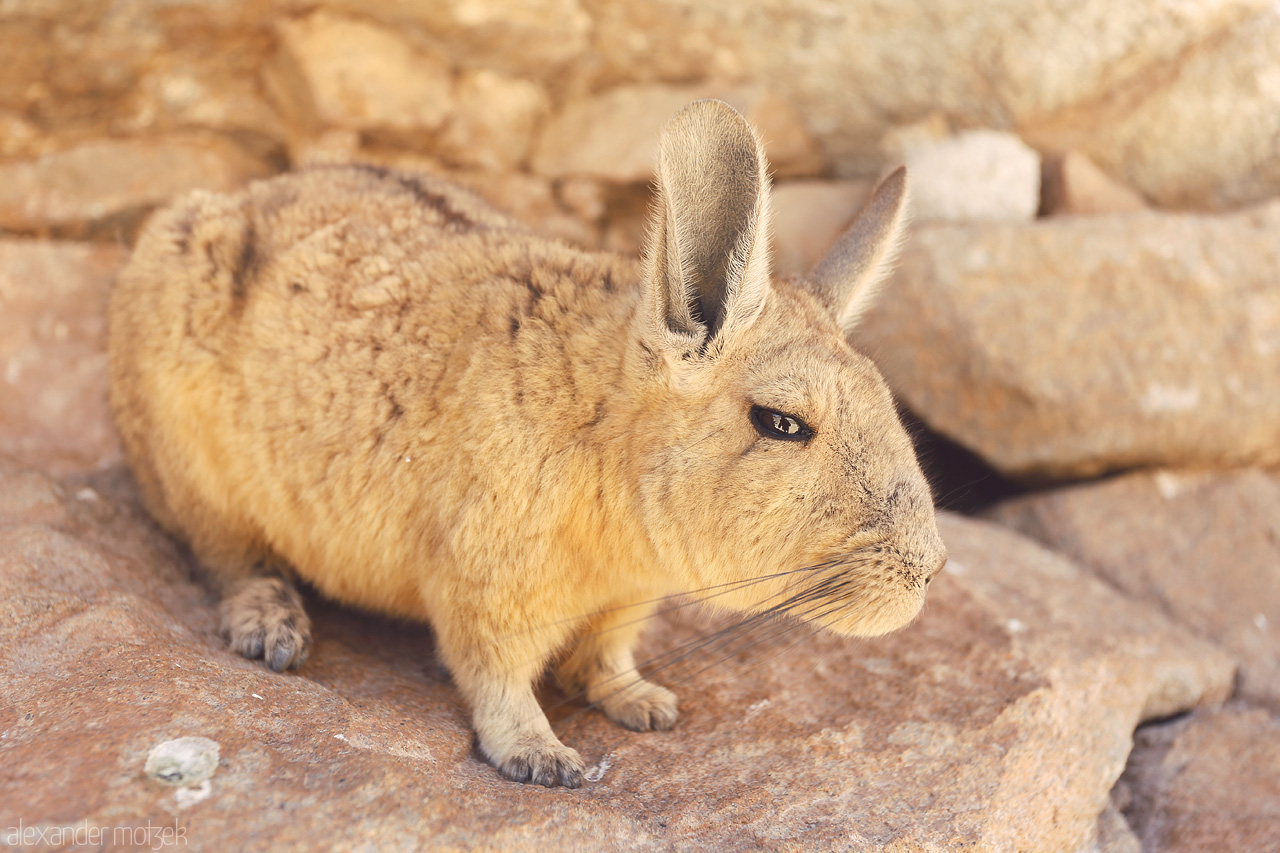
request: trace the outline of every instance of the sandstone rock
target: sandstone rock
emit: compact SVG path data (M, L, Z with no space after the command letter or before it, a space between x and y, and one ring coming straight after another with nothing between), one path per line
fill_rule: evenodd
M1170 78L1162 85L1148 86L1078 119L1077 139L1108 172L1120 175L1162 206L1196 208L1230 208L1280 195L1280 10L1273 3L1262 14L1233 28L1227 36L1209 41L1170 65L1161 75Z
M439 141L438 152L445 161L457 166L510 172L522 165L529 152L534 132L549 110L549 100L544 90L534 82L510 77L488 70L481 70L461 75L456 87L458 109Z
M284 20L278 25L282 43L305 77L318 118L327 124L364 130L388 130L404 132L434 131L442 126L453 110L452 76L448 64L440 58L417 51L395 31L360 19L342 17L322 9L303 19Z
M1235 706L1216 711L1201 711L1186 719L1138 730L1134 751L1123 780L1133 791L1133 803L1127 815L1142 840L1143 849L1171 853L1200 853L1204 851L1274 851L1280 848L1280 722L1262 710Z
M916 221L939 220L1032 220L1040 203L1040 156L1014 135L990 130L973 130L934 142L905 141L903 157L911 179L911 212Z
M27 240L0 240L0 451L56 471L101 467L120 460L120 450L107 403L106 306L111 282L125 255L117 247Z
M8 462L0 464L0 595L10 615L0 623L2 815L42 828L170 825L204 848L313 849L319 838L328 846L486 846L516 849L697 845L729 850L780 847L927 850L1088 849L1137 722L1221 698L1229 688L1231 668L1213 648L1175 632L1158 613L1126 602L1061 558L994 526L950 517L942 523L953 558L919 624L893 637L851 642L780 625L749 635L729 634L655 676L681 689L683 721L670 734L627 733L547 688L543 698L557 733L581 749L590 767L586 789L549 791L505 782L477 758L462 703L432 658L430 631L310 600L317 645L299 674L278 675L227 652L217 635L215 604L193 580L175 546L142 517L122 469L59 481ZM176 789L146 776L147 759L160 744L189 736L220 756L214 776ZM683 648L722 622L677 610L662 616L646 644L649 655Z
M652 178L655 152L662 127L673 114L691 101L715 96L733 105L755 125L764 140L772 169L781 176L813 175L822 171L825 165L820 151L793 108L767 89L759 87L671 86L642 85L616 88L600 94L570 102L546 126L536 146L532 164L535 171L549 177L591 176L617 183L645 182Z
M0 163L0 228L21 232L51 232L75 236L114 227L128 232L146 212L175 195L195 188L230 190L270 172L269 166L223 138L198 136L178 136L166 138L102 139L29 159Z
M1141 196L1126 186L1117 182L1100 169L1083 152L1073 150L1045 159L1042 171L1042 190L1041 209L1045 215L1091 215L1134 212L1145 209L1147 205Z
M1077 104L1087 104L1178 61L1195 44L1206 43L1272 3L1268 0L1208 0L1192 4L1173 0L1144 0L1119 6L1107 0L1032 2L1025 0L940 3L924 0L883 4L805 0L710 4L684 0L652 0L622 4L593 0L587 6L597 18L590 61L578 65L588 82L683 81L716 74L743 75L769 86L797 108L842 176L869 176L882 168L876 145L887 129L939 110L960 125L1020 130ZM1210 121L1197 134L1218 133ZM1219 144L1229 145L1228 133L1222 132Z
M1227 649L1241 663L1240 693L1280 711L1280 477L1255 470L1222 473L1146 472L1015 499L997 506L990 515L1072 558L1130 596L1152 602L1167 614Z
M914 229L898 272L857 332L858 342L873 354L902 401L932 428L978 453L999 471L1017 477L1084 477L1126 467L1267 464L1280 460L1280 300L1274 277L1280 266L1280 203L1231 215L1207 216L1143 213L1121 216L1050 219L1031 224L924 225Z
M481 66L545 81L559 76L564 65L580 57L587 46L592 22L578 0L402 0L329 0L325 6L355 16L372 18L395 30L417 30L425 32L456 61L469 67Z
M860 210L873 187L870 181L813 181L782 181L773 186L773 266L776 275L808 274L827 252Z

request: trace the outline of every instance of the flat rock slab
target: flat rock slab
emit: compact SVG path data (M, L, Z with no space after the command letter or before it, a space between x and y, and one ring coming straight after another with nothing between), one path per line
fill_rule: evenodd
M29 233L52 233L72 237L128 234L149 211L175 196L196 188L229 192L252 179L268 176L273 168L221 136L178 135L166 138L100 139L32 158L0 163L0 229Z
M1066 555L1130 596L1150 603L1230 652L1241 663L1240 694L1280 712L1280 474L1247 469L1227 472L1143 472L1011 500L992 509L988 515Z
M318 643L298 674L274 674L227 651L216 634L215 607L175 545L144 519L124 469L58 479L9 461L0 466L0 690L0 827L21 824L46 833L155 827L181 831L192 849L412 848L426 843L508 849L666 847L946 850L1089 849L1138 722L1224 698L1231 684L1232 666L1218 650L1175 629L1156 611L1133 604L1060 557L994 525L948 517L941 524L953 557L918 624L897 635L870 641L844 640L781 624L763 633L718 635L723 645L686 646L727 623L682 610L660 617L642 651L655 655L688 646L691 655L654 676L680 692L683 718L672 733L631 734L547 688L542 697L558 735L584 753L590 782L581 791L549 790L506 782L476 756L464 708L445 674L433 663L430 631L310 601Z
M1214 216L1147 212L1108 216L1057 218L1030 223L923 224L913 230L899 270L856 332L857 343L876 359L896 395L932 428L975 452L1003 474L1017 478L1083 478L1122 468L1270 464L1280 461L1280 292L1274 279L1280 263L1280 202L1235 214Z

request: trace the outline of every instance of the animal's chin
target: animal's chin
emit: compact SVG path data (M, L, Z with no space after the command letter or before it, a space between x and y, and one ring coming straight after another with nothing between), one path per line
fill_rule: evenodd
M813 623L844 636L873 637L896 631L909 625L921 612L925 598L923 591L902 590L887 594L869 595L852 602L836 611L813 619Z

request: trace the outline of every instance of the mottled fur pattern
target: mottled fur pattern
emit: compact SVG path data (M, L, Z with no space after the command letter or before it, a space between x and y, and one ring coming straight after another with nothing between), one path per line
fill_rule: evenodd
M792 601L791 611L845 634L874 635L902 627L920 612L927 582L945 560L928 490L885 384L871 363L848 346L836 318L852 323L900 238L906 194L901 173L886 181L817 282L770 282L768 255L768 183L761 145L748 125L724 103L703 101L684 109L667 127L659 154L659 201L645 264L574 250L532 234L465 191L433 178L361 166L317 168L258 183L234 195L191 194L152 219L114 289L110 318L112 402L126 451L148 507L164 526L187 542L224 591L224 625L235 650L281 669L304 660L310 631L295 591L277 571L294 572L337 601L432 623L440 655L470 707L482 752L509 778L549 785L580 785L583 761L554 736L531 687L547 664L560 657L559 676L628 729L668 729L678 717L674 694L639 677L631 654L646 600L720 585L715 604L753 614ZM753 405L798 416L814 430L804 442L768 438L750 418Z

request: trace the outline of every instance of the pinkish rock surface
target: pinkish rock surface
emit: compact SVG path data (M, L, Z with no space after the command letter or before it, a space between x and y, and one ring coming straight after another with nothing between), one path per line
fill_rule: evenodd
M1240 663L1240 694L1280 712L1280 475L1249 469L1236 471L1172 471L1142 472L1009 500L988 512L989 517L1004 523L1064 554L1134 599L1146 601L1231 653Z
M1120 785L1130 800L1125 814L1141 839L1143 850L1165 853L1201 853L1205 851L1254 851L1272 853L1280 849L1280 718L1261 709L1232 705L1219 710L1205 710L1167 724L1144 727L1137 732L1133 756Z
M121 453L107 402L106 307L111 281L127 255L116 246L30 240L0 240L0 452L52 471L100 468L120 461Z
M8 460L0 472L0 592L10 615L0 629L1 823L44 828L169 826L183 829L193 849L312 849L319 838L334 846L487 845L510 849L693 845L729 849L847 845L885 849L1088 849L1138 722L1221 699L1229 688L1232 669L1219 652L1176 631L1157 612L1130 604L1060 558L1000 528L949 517L942 526L954 559L919 623L898 635L862 643L778 627L722 648L707 647L656 678L680 688L683 717L673 733L635 735L545 689L543 700L558 734L581 750L591 767L584 790L548 790L504 781L475 755L465 712L446 675L432 661L430 631L311 601L318 643L298 674L276 675L227 651L217 635L215 607L175 545L142 515L124 470L55 478ZM157 747L187 736L213 742L219 755L213 777L189 784L154 778ZM654 626L644 647L652 655L695 641L714 621L699 615L669 614Z

